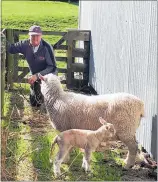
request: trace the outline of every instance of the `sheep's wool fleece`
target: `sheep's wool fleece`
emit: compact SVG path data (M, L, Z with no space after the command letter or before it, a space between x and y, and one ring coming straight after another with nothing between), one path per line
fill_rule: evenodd
M65 92L62 88L60 81L57 76L53 75L54 74L50 74L45 76L44 75L45 81L42 81L41 87L41 91L44 97L45 103L52 122L54 128L60 131L64 131L70 129L83 129L94 130L98 129L101 125L99 121L99 117L103 117L107 122L114 124L118 137L125 137L124 134L130 133L134 136L137 128L138 128L140 122L140 118L144 115L144 105L142 101L137 97L133 95L126 93L119 93L102 95L92 96L88 96L71 92Z

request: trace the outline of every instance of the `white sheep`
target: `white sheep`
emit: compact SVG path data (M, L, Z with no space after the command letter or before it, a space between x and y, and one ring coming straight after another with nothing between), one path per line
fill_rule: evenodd
M50 74L43 76L39 76L42 81L41 86L41 91L44 97L45 104L50 117L54 128L60 131L64 131L70 129L81 129L94 130L98 129L101 125L98 119L101 116L108 122L112 123L116 130L116 140L122 141L128 148L128 153L127 157L125 161L125 168L127 169L134 165L137 151L137 143L135 137L136 130L139 126L141 117L144 115L144 105L142 101L137 97L133 95L126 93L120 93L101 95L93 96L89 96L75 93L71 92L65 92L63 89L59 79L56 75Z
M56 136L53 143L52 144L50 156L52 155L55 144L57 143L59 150L55 158L54 165L54 172L55 176L57 176L61 174L60 170L60 166L64 159L72 148L74 147L78 147L84 149L84 153L82 165L82 168L84 168L86 172L90 171L90 160L91 152L93 152L103 143L106 147L106 142L110 142L111 140L115 135L116 131L114 128L113 124L109 123L107 123L104 119L100 117L99 120L102 125L100 128L94 131L90 130L73 129L67 130L63 132Z

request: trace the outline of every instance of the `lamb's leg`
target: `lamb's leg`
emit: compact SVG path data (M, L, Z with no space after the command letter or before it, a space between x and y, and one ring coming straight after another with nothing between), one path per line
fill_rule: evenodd
M85 155L83 159L83 165L85 169L86 172L90 171L90 164L91 150L88 148L86 148L85 151Z
M126 165L125 166L126 170L127 169L131 167L135 164L135 160L138 148L137 141L136 143L135 137L134 135L134 137L130 137L130 139L128 136L128 140L126 137L126 141L124 138L124 141L123 141L128 148L128 153L126 158L124 162L125 162Z
M70 159L70 154L73 148L74 147L70 147L66 153L63 160L63 163L67 163Z
M85 156L83 156L82 167L84 170L85 168Z
M83 151L82 149L82 152L84 152L83 156L82 167L84 170L85 168L85 160L86 162L85 155L85 150Z
M64 148L59 148L59 152L57 154L55 158L54 165L54 172L55 176L57 176L61 174L60 168L61 164L63 161L65 155L67 151L67 149L63 147Z

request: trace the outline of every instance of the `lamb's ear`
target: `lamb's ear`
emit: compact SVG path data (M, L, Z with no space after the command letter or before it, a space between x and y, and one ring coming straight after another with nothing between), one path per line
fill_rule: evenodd
M99 120L102 125L104 125L108 123L101 117L99 117Z
M40 80L45 81L46 81L46 78L39 73L38 76Z

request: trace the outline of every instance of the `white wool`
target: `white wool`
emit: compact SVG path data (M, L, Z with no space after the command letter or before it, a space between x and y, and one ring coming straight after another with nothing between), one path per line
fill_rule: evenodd
M136 130L139 126L141 117L144 116L144 105L142 101L137 97L133 95L126 93L118 93L102 95L92 96L88 96L71 92L65 92L62 88L60 81L57 76L52 74L44 76L45 81L42 81L41 87L41 91L44 97L45 103L47 109L54 127L56 129L60 131L64 131L70 129L81 129L94 130L98 129L101 125L98 121L98 117L102 117L108 122L113 124L116 130L116 134L117 138L123 142L128 146L129 150L129 154L126 161L128 168L134 162L135 158L135 153L137 149L137 145L135 141L135 136Z

